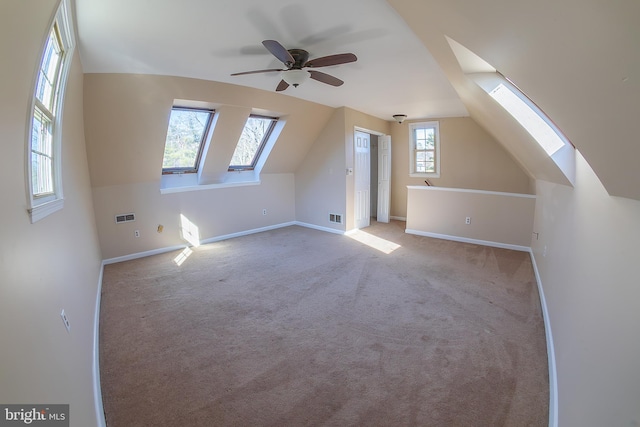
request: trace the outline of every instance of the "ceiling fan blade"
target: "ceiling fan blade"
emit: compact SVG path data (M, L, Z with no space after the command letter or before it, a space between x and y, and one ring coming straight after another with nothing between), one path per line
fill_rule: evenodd
M235 73L231 74L231 76L235 76L260 73L272 72L281 71L285 71L287 70L279 69L266 69L262 70L259 70L243 72Z
M276 88L276 92L283 91L289 87L289 85L286 81L282 80L281 81Z
M313 70L309 70L310 78L333 86L340 86L345 82L335 77L325 73Z
M322 67L343 64L357 61L357 57L352 53L346 53L344 54L339 54L333 55L317 58L307 62L304 66L313 68L318 67Z
M266 49L287 66L294 65L295 61L292 55L278 42L274 40L264 40L262 43Z

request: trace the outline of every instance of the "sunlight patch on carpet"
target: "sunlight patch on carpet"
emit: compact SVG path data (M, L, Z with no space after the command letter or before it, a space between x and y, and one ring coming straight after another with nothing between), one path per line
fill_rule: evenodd
M193 252L189 247L185 247L185 248L179 255L174 258L174 262L180 267L183 263Z
M402 246L390 241L365 232L361 230L358 230L354 232L347 234L347 237L357 241L370 247L386 254L389 254Z

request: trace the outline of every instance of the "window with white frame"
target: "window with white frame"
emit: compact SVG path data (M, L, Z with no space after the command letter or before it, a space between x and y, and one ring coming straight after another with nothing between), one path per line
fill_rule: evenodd
M229 171L240 170L250 170L254 169L266 143L270 136L279 118L262 116L252 114L247 120L244 127L240 138L236 147L229 166Z
M214 111L207 109L179 107L173 107L170 115L164 152L162 174L193 173L197 172L200 164L206 139L210 131Z
M418 122L409 124L410 134L410 176L415 177L438 177L440 173L440 147L439 124L436 120L429 122Z
M68 1L62 1L49 31L38 67L30 119L30 131L28 137L28 152L29 210L31 221L35 222L62 208L63 204L60 154L62 139L62 121L63 99L74 46L74 41L69 13Z

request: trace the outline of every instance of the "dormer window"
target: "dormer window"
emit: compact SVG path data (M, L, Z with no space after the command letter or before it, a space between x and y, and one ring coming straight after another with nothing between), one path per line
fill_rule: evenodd
M279 118L256 115L250 115L246 122L243 130L231 160L228 171L251 170L255 169L256 164Z
M173 107L171 111L168 127L163 160L162 174L197 173L201 160L206 138L208 136L214 112L214 110L180 107Z

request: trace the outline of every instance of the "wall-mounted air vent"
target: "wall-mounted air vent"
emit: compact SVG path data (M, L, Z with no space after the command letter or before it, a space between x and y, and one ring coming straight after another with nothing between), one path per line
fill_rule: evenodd
M340 214L329 213L329 222L333 223L337 223L342 224L342 215Z
M115 216L115 221L118 225L120 223L131 222L135 221L135 214L133 213L129 213L125 214L119 214Z

